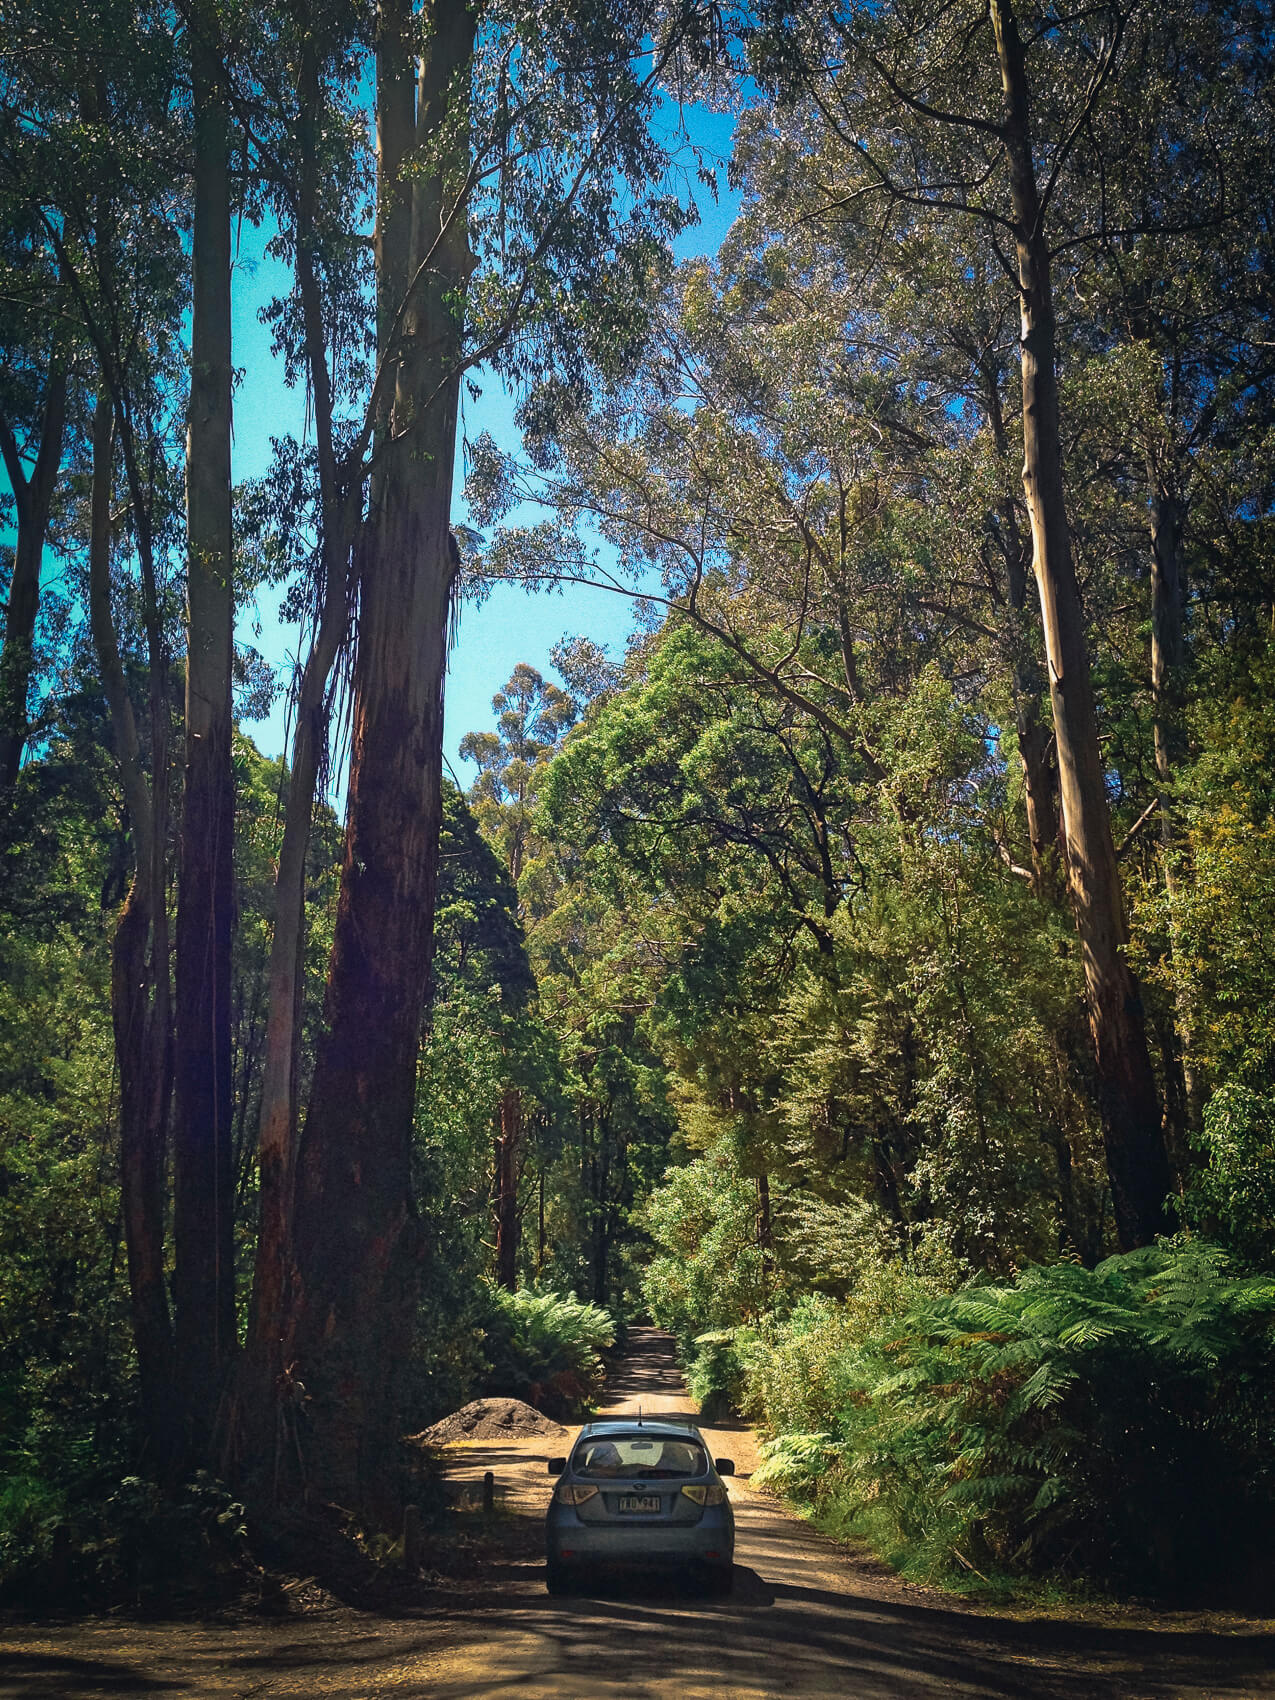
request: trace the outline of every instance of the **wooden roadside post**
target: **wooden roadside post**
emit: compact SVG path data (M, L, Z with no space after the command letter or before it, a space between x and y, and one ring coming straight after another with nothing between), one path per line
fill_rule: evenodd
M404 1508L402 1545L404 1569L410 1572L419 1570L421 1563L421 1525L419 1508L414 1505L409 1505Z

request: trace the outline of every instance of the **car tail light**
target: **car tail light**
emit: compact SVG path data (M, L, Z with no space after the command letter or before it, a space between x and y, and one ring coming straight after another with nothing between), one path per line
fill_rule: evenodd
M598 1494L599 1490L597 1486L560 1482L555 1489L554 1498L560 1503L574 1505L583 1504Z
M721 1505L727 1498L726 1488L719 1484L695 1484L693 1485L683 1485L681 1493L700 1506L711 1507Z

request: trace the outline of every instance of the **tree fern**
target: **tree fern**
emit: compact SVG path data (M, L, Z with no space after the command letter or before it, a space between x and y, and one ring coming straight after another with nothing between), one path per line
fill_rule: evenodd
M1086 1574L1142 1587L1168 1584L1241 1558L1275 1508L1275 1280L1262 1276L1236 1277L1218 1248L1191 1242L1147 1248L1086 1270L1073 1263L1027 1269L1012 1283L973 1286L915 1304L905 1317L843 1345L826 1379L842 1391L826 1435L782 1435L764 1476L861 1522L935 1574L1021 1568Z

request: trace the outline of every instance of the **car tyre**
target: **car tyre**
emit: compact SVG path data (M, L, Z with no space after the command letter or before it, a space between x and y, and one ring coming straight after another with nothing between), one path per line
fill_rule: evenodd
M562 1597L572 1593L572 1578L569 1571L560 1563L550 1560L546 1563L546 1590L551 1597Z

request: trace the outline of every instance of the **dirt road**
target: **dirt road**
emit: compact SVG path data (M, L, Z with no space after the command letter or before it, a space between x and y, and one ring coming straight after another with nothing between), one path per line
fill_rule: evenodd
M738 1531L735 1595L718 1601L676 1585L613 1583L571 1598L551 1600L544 1591L538 1527L550 1486L545 1467L554 1442L466 1443L454 1449L454 1476L462 1484L494 1471L502 1509L493 1558L471 1582L430 1588L404 1615L388 1618L331 1603L288 1622L145 1625L93 1621L37 1630L13 1624L0 1631L0 1700L83 1700L103 1694L376 1700L393 1696L440 1700L611 1700L773 1700L789 1696L866 1700L962 1695L1022 1700L1228 1700L1275 1695L1275 1625L1263 1621L1200 1629L1199 1620L1134 1613L1120 1621L1017 1619L962 1608L948 1597L902 1583L875 1563L828 1541L747 1484L757 1454L748 1430L708 1429L714 1454L734 1456L740 1472L731 1486ZM665 1336L638 1330L608 1409L667 1414L691 1409Z

